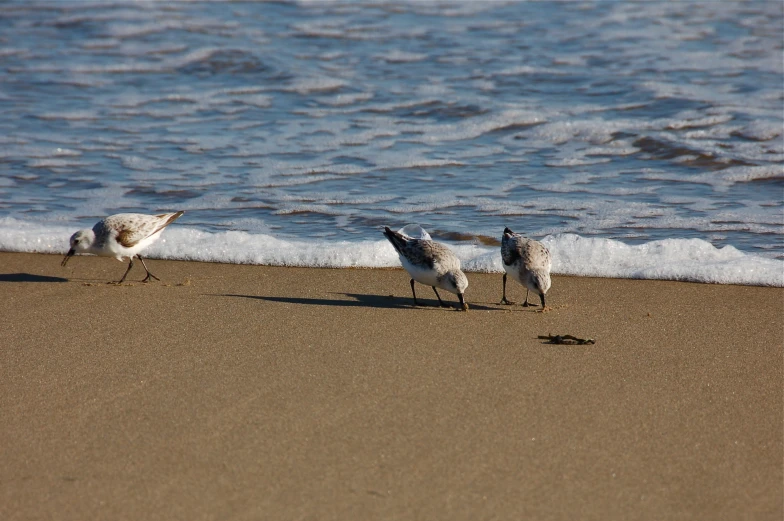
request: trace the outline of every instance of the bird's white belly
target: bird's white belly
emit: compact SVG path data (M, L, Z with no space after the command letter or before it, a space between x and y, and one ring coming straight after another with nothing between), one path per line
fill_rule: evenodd
M519 283L525 285L522 279L520 269L519 263L513 263L510 265L508 265L502 262L502 263L507 274L508 275Z
M507 274L527 289L536 293L538 293L536 286L532 282L529 277L526 276L529 272L523 268L522 269L521 260L508 266L504 263L504 268Z
M102 248L91 248L90 253L102 256L113 257L121 261L125 258L130 258L136 255L155 242L159 238L161 231L143 239L133 246L128 249L121 244L113 237L107 241Z
M426 266L412 264L404 256L399 256L402 264L404 268L415 281L425 285L438 287L442 287L438 279L438 275L437 271Z
M139 253L151 245L158 240L163 230L163 228L156 233L142 240L133 247L131 248L127 248L126 251L130 252L132 251L134 255Z

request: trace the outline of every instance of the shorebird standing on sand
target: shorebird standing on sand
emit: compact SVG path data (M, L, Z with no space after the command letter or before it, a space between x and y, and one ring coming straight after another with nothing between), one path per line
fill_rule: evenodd
M70 248L61 264L64 267L70 258L76 253L89 253L101 256L114 257L121 262L124 256L130 258L128 268L123 276L116 284L122 283L130 271L134 263L134 257L138 257L148 275L141 282L146 282L151 278L161 280L148 270L140 253L144 249L156 241L164 229L183 214L182 210L177 212L156 215L134 214L118 214L107 217L96 223L92 229L83 229L73 234L70 239Z
M522 306L534 306L528 300L529 292L533 291L540 296L542 307L545 311L545 296L551 285L550 273L551 265L551 259L549 251L542 243L512 232L508 227L504 229L501 247L501 253L505 272L503 276L503 289L502 304L514 304L506 298L506 289L507 275L510 275L527 289L526 298Z
M415 305L418 305L414 285L415 281L432 287L438 299L440 307L449 307L441 299L436 289L438 287L458 295L463 312L468 310L468 305L464 299L464 293L468 285L467 278L460 268L460 261L449 248L442 244L429 240L412 238L385 227L384 234L393 246L399 255L402 265L411 277L410 283Z

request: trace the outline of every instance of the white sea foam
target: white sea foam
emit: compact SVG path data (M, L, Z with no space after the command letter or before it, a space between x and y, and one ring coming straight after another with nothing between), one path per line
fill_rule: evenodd
M432 240L432 238L428 232L424 228L417 224L408 224L397 231L400 233L414 239Z
M784 262L742 252L730 246L717 249L706 241L698 239L667 239L633 246L611 239L587 238L572 234L546 236L542 241L551 250L554 274L616 278L659 279L700 282L784 287ZM177 260L285 266L343 268L350 267L374 268L399 266L398 256L384 238L375 241L285 240L267 234L232 231L212 233L181 225L169 228L159 241L147 250L148 257ZM68 238L79 226L42 224L6 217L0 219L0 251L29 252L64 254L68 248ZM459 243L450 245L467 272L499 273L503 272L499 248L475 244ZM421 229L406 228L415 234L428 233Z
M660 279L732 284L784 286L784 262L741 252L730 245L718 249L702 239L666 239L633 246L615 240L583 237L571 234L545 237L542 242L553 252L553 272L572 275L643 279Z
M390 63L406 63L422 61L427 58L427 55L423 53L411 53L395 49L384 54L379 55L376 57L380 60L386 61Z
M714 189L726 191L729 187L736 183L750 182L757 180L771 180L784 178L784 171L780 165L765 165L763 166L732 166L718 172L712 172L687 175L682 175L676 179L671 174L653 172L647 173L643 173L641 177L648 179L685 181L693 183L697 183L711 185Z
M760 141L766 141L774 139L782 134L782 130L780 122L768 121L758 121L748 125L742 129L738 131L739 134L748 138Z
M306 95L316 93L335 91L339 90L347 85L346 81L340 79L328 77L318 77L314 78L303 79L296 82L283 90L293 91L301 95Z

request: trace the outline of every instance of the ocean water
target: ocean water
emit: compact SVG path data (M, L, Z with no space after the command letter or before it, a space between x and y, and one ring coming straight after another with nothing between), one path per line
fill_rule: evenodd
M784 72L782 68L784 9L781 2L365 2L152 2L123 0L67 1L9 0L0 9L0 250L66 252L70 234L112 213L186 211L149 252L151 257L302 266L396 266L399 261L379 230L418 222L436 239L452 245L469 271L501 271L498 243L504 226L544 241L552 251L555 273L784 286Z

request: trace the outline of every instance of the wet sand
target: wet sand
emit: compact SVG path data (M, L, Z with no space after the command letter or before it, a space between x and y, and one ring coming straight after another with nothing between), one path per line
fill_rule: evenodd
M418 295L427 306L412 308L407 275L401 270L304 269L149 260L148 266L163 282L106 285L121 276L126 265L106 258L76 257L63 269L57 256L0 252L0 412L0 519L137 519L312 520L642 519L781 520L784 515L784 289L555 276L548 299L552 312L500 305L501 275L468 274L470 312L437 308L432 290L418 285ZM551 334L594 338L596 345L551 345L536 337ZM511 282L511 295L519 301L525 290ZM128 279L141 280L144 270L135 266Z

